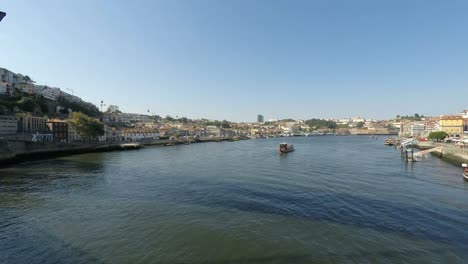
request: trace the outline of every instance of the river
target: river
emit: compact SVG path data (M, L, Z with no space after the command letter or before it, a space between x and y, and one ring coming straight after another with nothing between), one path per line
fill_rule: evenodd
M288 142L295 145L295 151L287 154L278 154L278 144L285 139L270 139L146 148L134 151L85 154L23 163L0 169L0 263L160 263L164 264L199 263L219 264L234 263L465 263L468 258L468 184L462 180L462 169L430 156L421 162L406 164L395 149L383 145L383 136L376 141L364 136L287 137Z

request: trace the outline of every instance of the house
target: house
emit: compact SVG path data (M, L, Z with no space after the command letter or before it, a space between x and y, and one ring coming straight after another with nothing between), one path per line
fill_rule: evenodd
M68 139L68 124L66 121L57 119L50 119L52 120L48 120L46 124L47 124L48 128L51 132L53 139L53 141L60 142L69 140Z
M440 130L445 132L450 135L461 135L463 132L463 117L460 115L442 115L439 120Z

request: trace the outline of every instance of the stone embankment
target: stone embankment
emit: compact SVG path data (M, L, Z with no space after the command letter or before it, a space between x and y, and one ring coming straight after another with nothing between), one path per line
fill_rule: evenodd
M31 160L49 158L84 153L123 150L140 149L138 148L149 146L159 146L176 145L209 142L234 141L240 140L245 138L229 137L210 137L190 141L182 140L158 140L147 142L111 142L71 143L59 143L37 142L14 140L0 140L0 166L15 163Z
M438 151L432 152L432 155L439 157L444 160L455 165L460 166L461 163L468 163L468 148L463 148L452 143L446 143L427 141L421 141L413 145L413 147L423 150L429 149L437 147L443 147L443 151Z

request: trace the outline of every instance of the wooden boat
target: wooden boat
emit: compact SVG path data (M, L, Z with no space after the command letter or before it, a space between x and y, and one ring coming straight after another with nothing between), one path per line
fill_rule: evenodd
M463 170L463 176L466 181L468 181L468 164L462 164Z
M279 149L280 153L286 153L290 152L294 150L294 146L292 144L282 143L279 145Z

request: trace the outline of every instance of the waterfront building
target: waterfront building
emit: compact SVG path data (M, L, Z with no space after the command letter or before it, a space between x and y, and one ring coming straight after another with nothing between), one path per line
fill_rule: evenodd
M206 126L205 130L208 136L209 135L220 137L219 136L221 135L221 131L220 128L219 128L215 126L209 125L211 126Z
M46 124L47 124L48 128L51 132L53 137L53 141L59 142L68 140L68 124L66 121L57 119L50 119L52 120L48 120Z
M127 141L135 141L154 140L158 140L160 135L158 130L148 130L128 129L122 129L119 134L122 140Z
M463 117L460 115L442 115L440 118L439 122L440 126L440 130L445 132L450 135L461 135L463 132Z
M16 117L14 116L0 115L0 135L7 135L16 134L17 130L18 124Z
M257 122L260 123L264 123L264 116L262 115L258 115L257 118Z
M425 124L421 122L417 122L410 124L409 129L410 135L413 137L418 137L422 136L425 132Z
M77 142L82 141L82 139L78 132L76 130L74 126L69 123L68 124L68 134L67 138L68 142Z
M18 133L43 133L47 132L47 118L43 117L38 117L30 115L32 114L26 113L20 113L16 115L18 125L17 130Z

